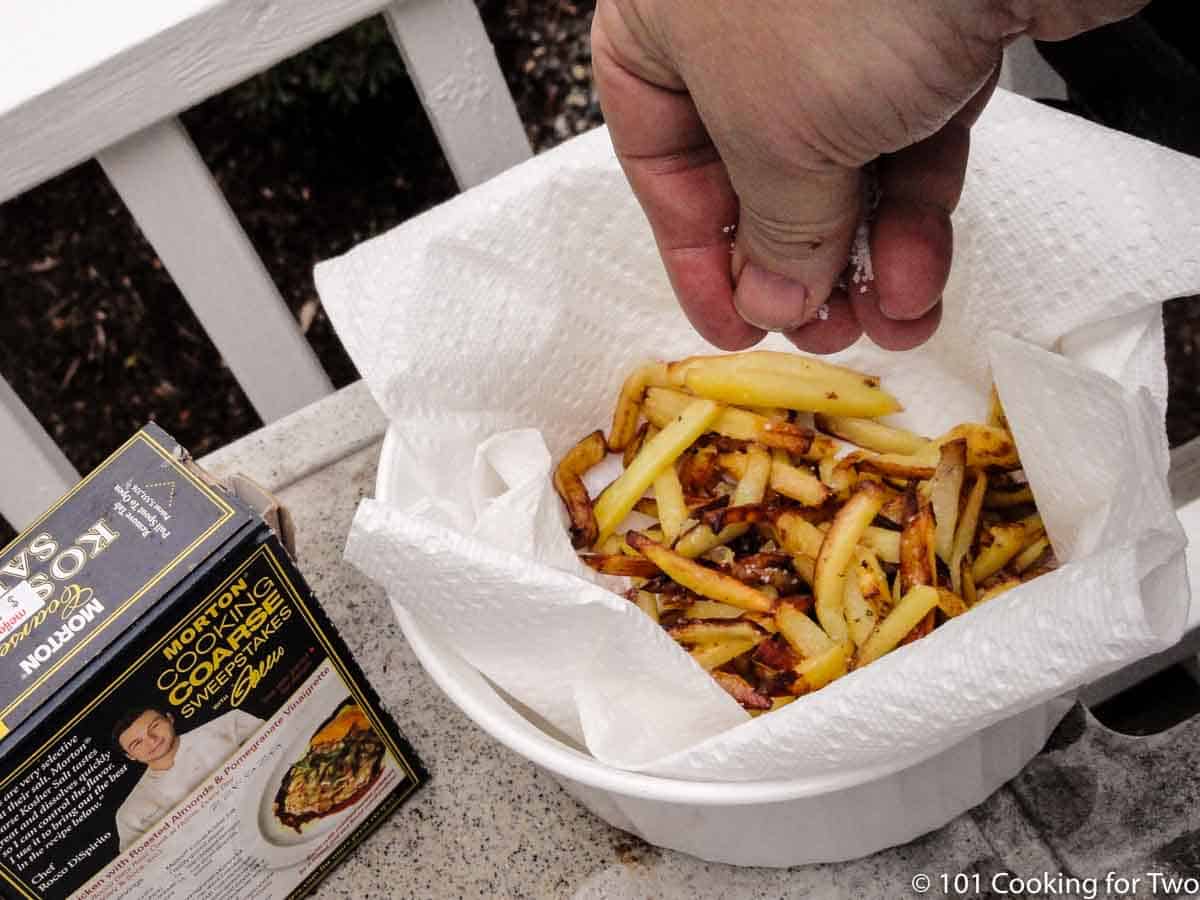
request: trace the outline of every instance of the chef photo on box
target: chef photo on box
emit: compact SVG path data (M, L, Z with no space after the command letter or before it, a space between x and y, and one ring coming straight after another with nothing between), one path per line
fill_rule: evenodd
M112 733L114 745L130 762L146 765L146 769L115 814L120 850L124 850L164 815L177 805L263 724L262 720L240 710L232 710L185 733L178 733L173 713L151 706L130 709L116 721Z

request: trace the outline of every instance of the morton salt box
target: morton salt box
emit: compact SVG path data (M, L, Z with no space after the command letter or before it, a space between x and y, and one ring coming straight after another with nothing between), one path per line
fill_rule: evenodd
M0 896L23 898L179 898L219 900L301 897L415 790L424 777L419 764L326 618L277 536L255 509L205 475L164 431L150 425L131 439L0 554Z

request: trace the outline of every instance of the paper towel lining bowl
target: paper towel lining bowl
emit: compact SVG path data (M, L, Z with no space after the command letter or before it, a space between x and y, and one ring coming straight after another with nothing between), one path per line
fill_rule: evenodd
M402 594L393 606L400 626L427 674L471 720L506 747L550 773L567 792L600 818L651 843L712 861L736 865L785 866L855 859L908 841L943 825L982 801L1013 776L1041 749L1053 728L1072 705L1073 698L1059 698L1019 714L921 758L899 758L892 764L785 781L699 782L627 772L604 765L549 732L507 700L476 670L403 608ZM394 435L390 429L382 445L376 488L377 500L390 500L396 463Z

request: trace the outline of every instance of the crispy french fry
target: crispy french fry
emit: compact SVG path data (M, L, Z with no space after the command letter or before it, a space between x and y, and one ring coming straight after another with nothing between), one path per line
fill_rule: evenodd
M686 496L705 497L710 495L710 491L720 476L720 469L718 465L718 450L710 445L696 448L693 452L683 454L679 464L678 475Z
M1012 567L1019 573L1023 573L1035 564L1038 560L1050 547L1048 538L1044 535L1027 545L1013 560Z
M838 459L833 456L828 456L818 461L818 472L821 482L827 486L832 494L841 500L846 499L858 480L858 473L853 463Z
M815 560L820 552L821 545L825 538L824 532L796 512L784 511L777 516L774 524L777 537L784 550L790 554L807 556Z
M1035 503L1031 487L1027 484L1014 489L1004 490L993 489L989 491L984 499L984 507L988 509L1002 509L1020 505Z
M961 439L966 440L967 446L966 466L973 468L993 468L1008 470L1020 468L1020 462L1012 436L1004 429L976 423L964 423L953 428L937 440L938 445Z
M817 428L867 450L887 454L911 455L923 453L933 443L929 439L900 428L871 419L818 414L814 417Z
M933 477L940 458L940 451L936 445L931 444L917 453L905 455L899 454L878 454L865 451L856 451L845 457L863 470L873 471L885 476L897 477L905 479L917 478L924 479Z
M667 465L656 477L653 483L658 516L667 544L673 544L681 534L683 523L688 517L688 509L685 501L681 482L673 465Z
M967 612L967 607L963 600L957 593L945 588L938 588L938 607L947 618L952 618Z
M633 558L642 555L630 545L626 539L626 535L618 535L620 542L617 551ZM661 542L665 539L660 526L652 526L644 530L643 528L642 533L654 541Z
M597 430L580 441L566 453L556 468L553 479L554 487L566 506L571 523L570 529L572 544L577 548L589 546L596 542L599 531L598 520L591 500L582 479L583 474L603 460L608 451L603 434Z
M670 465L703 433L720 412L720 406L710 401L699 399L690 404L675 420L646 443L637 457L623 473L601 493L594 507L600 540L613 532L663 469Z
M657 598L649 592L638 590L635 596L635 604L648 616L657 623L661 620L660 619Z
M793 568L797 575L806 583L811 587L815 582L815 558L810 557L803 555L793 555Z
M703 644L691 649L690 654L696 662L709 671L727 663L755 647L757 641L753 640L739 639Z
M650 578L660 574L659 568L646 558L629 556L621 553L614 554L580 554L580 559L591 568L604 574L632 577Z
M818 478L809 471L790 465L783 451L775 450L771 461L769 486L778 493L809 506L819 506L830 496L830 490ZM742 477L747 465L746 454L740 453L726 453L720 455L719 462L722 467L736 477Z
M613 452L622 452L634 437L636 432L645 390L650 383L662 384L666 382L667 364L660 362L645 363L634 371L625 381L620 392L607 444Z
M883 491L875 483L867 482L859 485L854 494L838 512L830 529L826 534L816 560L814 589L817 618L831 639L837 642L845 642L849 637L844 608L844 585L847 569L862 535L877 513L884 499Z
M859 577L847 577L846 582L844 605L849 632L856 648L862 646L876 627L879 616L878 611L863 595Z
M825 652L835 643L820 626L813 622L800 608L788 603L781 603L775 612L775 620L779 631L802 660L819 656Z
M962 596L968 608L974 606L978 601L978 593L975 582L973 577L969 560L965 559L961 561L961 571L960 582L962 586Z
M712 678L745 709L759 711L770 710L773 706L771 698L758 692L751 684L741 677L732 673L721 671L712 671Z
M1026 532L1025 527L1019 523L1004 523L991 526L989 530L993 542L980 550L972 566L972 575L976 585L980 584L1002 568L1019 553L1023 545Z
M931 506L926 502L919 502L915 490L908 495L909 513L900 538L900 593L906 596L913 587L923 585L936 586L935 528Z
M981 471L977 473L957 523L950 559L948 563L954 590L967 596L961 578L962 565L975 542L983 499L987 488L987 474Z
M674 581L700 596L745 609L766 612L773 608L774 602L760 591L743 584L732 577L708 568L671 550L632 530L627 536L627 541L640 553L653 562Z
M1018 586L1022 583L1020 579L1012 576L1000 575L1002 576L990 580L982 589L977 602L983 603L1000 595Z
M622 461L623 468L628 468L639 452L643 444L658 432L658 428L648 422L643 422L633 437L627 444L623 450Z
M874 553L860 546L855 552L854 563L861 593L877 612L881 614L886 613L892 607L892 596L886 574Z
M771 470L770 454L762 447L751 446L743 456L745 463L738 476L739 480L730 499L732 505L738 507L760 504L764 499ZM718 533L706 524L701 524L682 536L676 544L676 551L688 558L695 558L720 545L739 537L747 531L749 526L743 522L725 525Z
M880 622L875 631L858 651L854 663L854 668L860 668L894 649L906 635L914 629L938 604L938 591L929 585L918 585L903 596L888 615Z
M935 549L938 557L949 563L953 549L954 534L959 512L960 499L965 472L966 442L961 439L942 444L939 464L929 484L930 499L936 525L935 534Z
M730 619L719 618L711 620L692 619L669 626L666 631L677 641L688 644L698 644L734 640L760 640L766 633L763 629L753 622L742 619Z

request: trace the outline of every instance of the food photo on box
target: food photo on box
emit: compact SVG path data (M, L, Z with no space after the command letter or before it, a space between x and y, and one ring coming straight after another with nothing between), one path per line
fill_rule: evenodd
M424 770L323 612L291 558L287 513L242 479L234 489L212 480L162 429L148 425L27 529L0 557L0 709L0 757L0 893L21 898L300 897L306 893L423 783ZM269 527L263 514L280 524L283 538Z
M385 586L410 642L433 677L485 730L545 768L601 818L657 844L725 862L779 866L862 856L934 829L985 798L1034 756L1081 686L1179 640L1189 606L1183 537L1167 488L1160 302L1200 286L1197 259L1183 250L1197 226L1183 185L1200 186L1197 161L999 91L974 129L971 165L955 224L957 246L940 331L921 349L891 354L862 341L820 365L772 335L756 353L716 358L679 312L644 219L602 130L572 141L316 269L322 300L390 424L375 499L362 502L348 540L347 559ZM744 534L709 547L700 533ZM846 576L850 559L866 564L862 580ZM853 813L868 794L878 816Z

